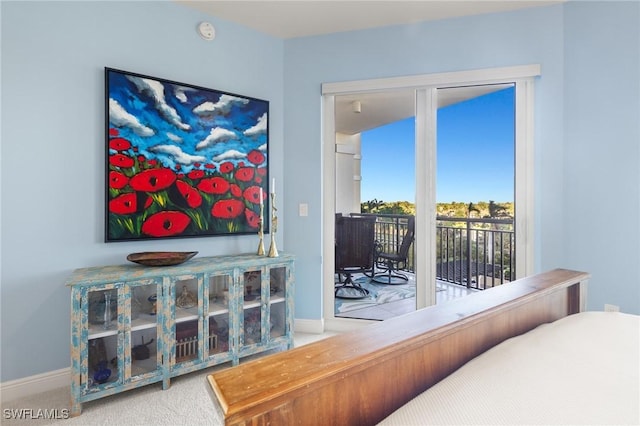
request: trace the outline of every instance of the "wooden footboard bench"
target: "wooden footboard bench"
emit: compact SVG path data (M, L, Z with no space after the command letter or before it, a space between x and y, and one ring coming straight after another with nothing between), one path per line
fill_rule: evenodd
M401 406L457 369L468 361L504 340L524 333L540 325L584 310L588 273L556 269L446 303L423 309L287 351L265 356L206 376L214 399L227 425L369 425L376 424Z

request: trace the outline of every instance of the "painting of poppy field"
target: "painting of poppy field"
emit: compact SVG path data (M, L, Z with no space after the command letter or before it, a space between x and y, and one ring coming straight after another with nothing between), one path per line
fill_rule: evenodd
M106 119L106 242L254 233L259 229L261 194L266 218L268 211L268 101L253 98L113 69L105 67ZM265 218L264 227L267 233L269 221Z

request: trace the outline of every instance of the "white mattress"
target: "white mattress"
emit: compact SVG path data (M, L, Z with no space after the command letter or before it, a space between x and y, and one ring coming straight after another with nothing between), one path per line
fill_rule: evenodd
M521 424L544 425L555 424L640 425L640 316L608 312L586 312L567 317L550 324L544 324L524 335L510 339L472 360L451 375L411 401L384 420L381 425L478 424Z

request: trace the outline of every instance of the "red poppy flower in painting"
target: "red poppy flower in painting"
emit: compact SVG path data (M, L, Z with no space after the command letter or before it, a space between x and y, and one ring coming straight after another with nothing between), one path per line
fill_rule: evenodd
M177 211L161 211L150 216L143 222L141 229L142 233L146 234L153 237L165 237L178 235L184 231L190 223L191 221L190 217L184 213Z
M170 186L176 180L176 176L174 172L168 169L149 169L140 172L132 177L130 181L130 184L132 188L138 191L155 192L162 190Z
M121 154L114 154L109 157L109 164L115 167L125 168L129 168L133 166L135 161L131 158L125 155Z
M202 202L202 197L198 191L194 188L188 184L180 180L176 181L176 185L181 195L182 195L190 208L196 208L200 206Z
M125 175L119 172L115 171L110 171L109 174L109 186L114 189L120 189L126 186L129 181L129 178Z
M207 169L215 169L215 165L213 164L209 163L204 166Z
M260 202L260 187L256 186L252 186L245 189L243 194L244 198L250 202L255 204L259 204ZM263 190L263 200L266 196L266 195Z
M251 150L247 155L247 160L253 164L255 165L259 165L263 163L265 159L265 157L263 153L258 150Z
M247 208L246 210L245 208L245 215L248 225L253 228L257 228L259 225L259 215L257 214L253 211Z
M234 167L233 163L229 162L225 162L220 165L220 171L223 173L230 173L232 170L233 172Z
M244 167L238 169L235 174L235 178L240 181L247 182L251 181L253 179L254 173L254 168Z
M131 143L127 140L123 138L112 138L114 139L110 139L109 144L110 149L118 151L123 151L127 150L131 147Z
M230 186L230 190L231 194L235 197L241 197L242 195L242 190L239 186L235 184L231 184Z
M123 215L136 213L138 210L139 203L144 198L135 193L127 193L118 196L109 201L109 210L111 213ZM146 198L144 205L145 208L149 207L153 201L150 197L143 197Z
M225 193L229 190L230 186L228 181L221 177L214 177L207 179L203 179L197 186L198 189L206 193L220 195Z
M256 173L261 176L266 176L267 172L266 168L264 167L262 167L257 169Z
M202 170L191 170L187 175L190 179L195 180L204 177L204 171Z
M110 128L109 131L109 136L118 136L119 132L118 129L112 128Z
M225 199L216 202L213 206L211 212L212 216L223 219L231 219L235 218L239 216L243 213L244 209L244 203L237 199Z

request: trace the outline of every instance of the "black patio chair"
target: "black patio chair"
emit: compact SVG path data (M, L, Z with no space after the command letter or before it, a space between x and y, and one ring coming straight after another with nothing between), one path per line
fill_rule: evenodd
M369 291L353 280L353 273L373 274L375 265L375 217L353 217L336 215L335 234L335 272L338 276L339 283L335 288L335 296L339 298L362 298L367 297ZM345 280L341 281L344 274Z
M408 259L409 250L414 239L415 229L415 218L411 215L408 220L406 233L396 251L392 252L377 252L376 257L376 266L384 272L374 273L372 280L378 283L392 285L403 284L408 281L408 276L398 271L406 268Z

